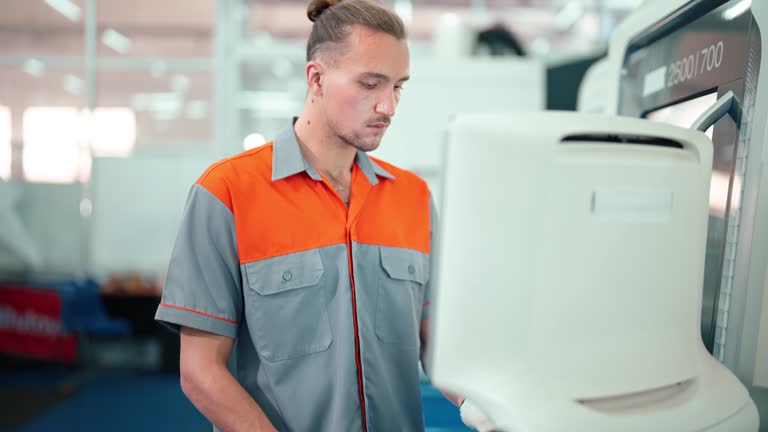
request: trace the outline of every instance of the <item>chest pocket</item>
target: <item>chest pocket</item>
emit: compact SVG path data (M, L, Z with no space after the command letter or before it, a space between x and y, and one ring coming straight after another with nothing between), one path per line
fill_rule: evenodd
M326 301L322 286L324 267L318 250L315 249L250 263L244 265L248 284L244 294L246 316L250 333L259 354L268 361L286 360L327 350L330 346L333 339L327 312Z
M425 285L429 279L429 261L428 256L417 251L399 248L380 247L381 267L378 286L375 325L377 337L383 342L415 347L419 346L419 332Z

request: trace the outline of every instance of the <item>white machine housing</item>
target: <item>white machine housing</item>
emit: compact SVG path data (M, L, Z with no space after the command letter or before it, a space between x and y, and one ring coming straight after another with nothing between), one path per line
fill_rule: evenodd
M502 431L758 431L757 411L743 384L704 349L699 328L712 144L703 133L637 119L584 114L552 113L462 115L448 128L443 197L430 359L427 370L435 386L467 396L485 411Z

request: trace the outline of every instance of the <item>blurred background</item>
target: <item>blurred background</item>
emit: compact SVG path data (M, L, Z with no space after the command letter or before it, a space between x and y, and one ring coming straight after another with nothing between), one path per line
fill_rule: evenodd
M178 385L178 337L153 321L168 261L188 189L208 164L270 140L301 109L306 89L304 78L305 44L311 25L306 16L306 0L0 0L0 179L0 378L0 430L38 431L209 430L208 422L186 401ZM589 66L604 56L612 29L643 1L635 0L390 0L382 2L396 11L408 26L412 73L393 125L376 155L425 177L439 202L440 140L442 129L455 111L576 109L578 86ZM429 431L462 430L457 411L424 383L425 419Z

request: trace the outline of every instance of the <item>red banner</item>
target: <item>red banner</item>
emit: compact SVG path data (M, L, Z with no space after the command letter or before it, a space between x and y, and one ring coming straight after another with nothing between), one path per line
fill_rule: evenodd
M64 331L61 320L62 312L62 304L60 294L54 290L8 285L1 285L0 290L0 352L18 356L69 362L74 362L76 358L77 342L75 335Z

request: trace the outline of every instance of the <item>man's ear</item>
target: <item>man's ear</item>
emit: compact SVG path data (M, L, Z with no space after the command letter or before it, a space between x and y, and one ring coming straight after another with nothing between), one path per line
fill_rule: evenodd
M323 79L326 69L324 65L318 61L312 60L307 63L305 70L309 93L315 96L322 96Z

